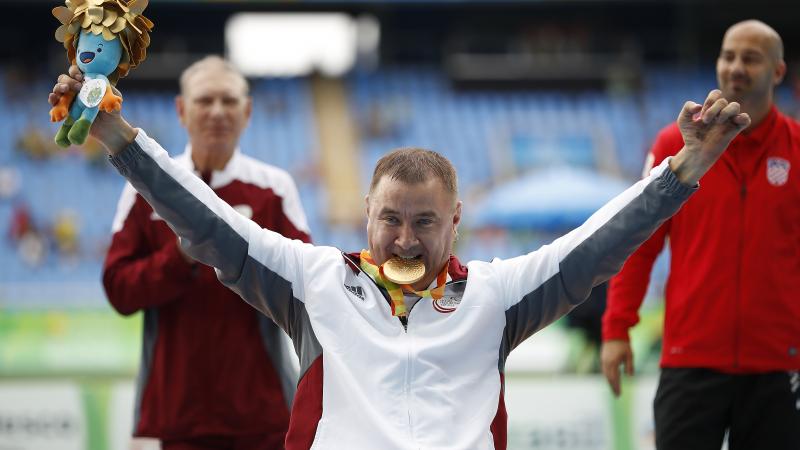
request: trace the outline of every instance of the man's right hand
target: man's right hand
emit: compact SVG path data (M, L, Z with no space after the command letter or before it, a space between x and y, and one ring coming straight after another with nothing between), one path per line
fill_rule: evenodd
M90 135L98 140L107 150L112 155L120 152L135 139L137 132L122 117L119 112L108 113L101 110L90 127ZM62 96L70 92L77 94L82 87L83 75L77 65L72 65L69 69L68 74L61 74L48 97L48 102L53 106L58 104ZM119 96L121 92L112 87L115 94Z
M610 340L603 342L601 349L601 362L602 370L615 396L619 396L621 392L621 379L620 366L625 365L625 374L632 376L634 372L633 359L633 353L629 342L622 340Z

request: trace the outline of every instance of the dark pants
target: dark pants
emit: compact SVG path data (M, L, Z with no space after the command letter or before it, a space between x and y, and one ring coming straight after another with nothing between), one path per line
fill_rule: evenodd
M759 374L732 375L706 369L686 368L666 368L662 370L654 405L656 433L656 445L658 450L720 450L726 431L729 435L729 450L800 450L800 375L796 372L776 372Z
M284 434L278 433L269 435L262 435L243 437L213 437L197 438L185 440L162 440L161 446L162 450L284 450Z

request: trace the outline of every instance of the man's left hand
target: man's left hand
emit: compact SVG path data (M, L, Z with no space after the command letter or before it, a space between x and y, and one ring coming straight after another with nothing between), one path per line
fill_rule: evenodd
M695 185L699 180L719 158L736 135L750 125L750 118L748 114L740 112L740 105L735 102L729 102L722 97L721 90L712 90L702 105L690 101L686 102L678 118L678 125L684 140L684 148L670 160L670 167L681 182L687 185Z

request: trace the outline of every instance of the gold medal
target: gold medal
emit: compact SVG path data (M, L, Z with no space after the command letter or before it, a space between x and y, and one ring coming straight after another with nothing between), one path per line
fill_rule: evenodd
M413 284L419 281L424 277L426 270L424 262L420 259L406 259L395 256L387 261L382 265L383 275L391 282L401 285Z

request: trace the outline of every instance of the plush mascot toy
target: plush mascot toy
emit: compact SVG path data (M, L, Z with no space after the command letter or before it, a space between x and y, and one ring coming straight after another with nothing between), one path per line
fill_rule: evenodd
M66 6L57 7L51 12L62 24L55 33L55 38L65 46L69 62L78 66L84 75L83 85L76 98L73 92L62 96L60 102L50 110L51 121L56 122L66 119L56 134L55 142L65 148L72 144L84 144L92 123L100 110L111 112L121 110L122 98L114 93L112 86L145 59L153 23L141 14L147 5L148 0L66 0Z

